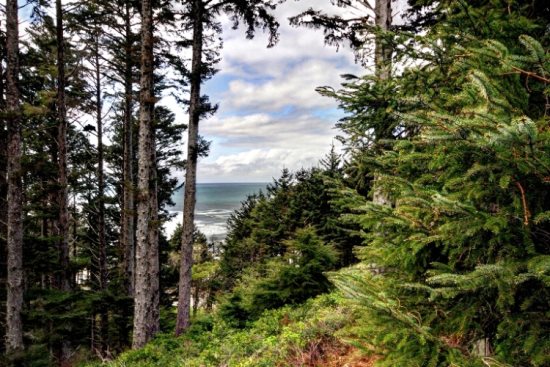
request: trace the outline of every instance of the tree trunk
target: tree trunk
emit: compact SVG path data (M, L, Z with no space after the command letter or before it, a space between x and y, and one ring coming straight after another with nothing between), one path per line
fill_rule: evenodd
M375 73L380 79L387 80L391 76L392 60L392 47L384 41L384 34L377 34L375 41ZM375 5L375 24L378 29L378 31L383 33L389 31L392 23L392 15L391 0L376 0Z
M56 0L56 29L57 51L57 107L58 129L57 143L58 153L58 208L59 212L58 219L59 251L59 259L60 267L57 279L59 289L67 291L70 290L69 273L69 257L68 240L69 228L68 199L67 157L67 125L66 110L65 89L66 85L65 70L65 54L62 5L60 0Z
M104 158L103 135L102 105L101 84L101 74L99 42L99 27L96 27L95 52L94 58L95 68L96 106L97 143L98 161L97 171L98 185L98 196L97 201L98 209L98 261L99 288L103 293L107 288L107 272L106 249L105 224L105 201ZM101 351L102 353L107 350L108 318L107 310L102 306L100 312L100 331Z
M7 234L7 181L7 146L8 142L7 137L6 123L3 121L0 127L0 252L0 278L3 284L6 280L4 272L6 268L7 242L6 244ZM6 106L4 97L5 91L5 76L3 64L4 63L0 62L0 110L5 111ZM1 54L0 60L5 60L5 44L0 45Z
M198 132L200 112L200 97L203 41L203 5L202 0L193 0L193 6L192 10L194 22L193 28L192 57L191 83L189 114L188 142L187 160L184 193L183 226L179 283L178 308L175 334L179 336L190 326L190 310L193 252L194 215L196 196L196 177L198 153Z
M8 119L8 166L7 170L8 182L8 230L7 237L8 259L7 290L6 341L6 348L8 353L15 353L23 350L23 335L21 314L23 303L23 237L22 214L22 183L21 160L21 112L18 80L19 76L18 13L18 7L17 0L6 0L6 17L7 22L6 37L7 59L7 84L6 99Z
M8 140L6 126L7 120L3 119L0 125L0 290L3 292L0 295L0 303L2 306L0 309L0 318L5 320L6 316L5 311L5 304L7 293L6 289L7 275L7 200L8 187L7 180L7 150ZM5 75L2 61L0 64L0 111L6 111L4 98L5 88ZM0 323L0 337L2 341L6 340L5 335L6 330L4 323ZM5 60L5 43L0 46L1 53L0 60ZM5 342L1 343L0 348L4 348Z
M391 77L392 59L392 50L391 45L386 44L384 40L384 35L377 34L375 41L375 75L382 80L386 80ZM378 29L378 32L385 32L389 31L392 21L392 15L391 0L376 0L375 5L375 24ZM381 205L391 205L391 201L380 189L377 182L379 179L378 175L375 175L373 182L374 187L373 192L373 203ZM379 139L383 137L375 137Z
M199 281L197 281L195 287L193 298L193 317L195 317L197 313L199 305L200 295L200 286Z
M125 35L126 39L125 52L125 70L124 81L125 95L123 137L124 142L123 173L123 203L121 233L121 239L123 254L123 277L128 296L134 297L134 270L135 264L134 260L135 256L134 234L134 193L133 170L133 134L132 111L133 98L132 79L132 45L133 47L131 24L130 5L127 1L125 5Z
M138 185L137 208L136 264L134 310L134 326L132 347L135 349L140 348L156 335L159 329L159 301L158 230L158 208L156 195L155 152L153 118L155 100L154 93L154 74L152 0L142 0L142 30L140 112L138 152Z

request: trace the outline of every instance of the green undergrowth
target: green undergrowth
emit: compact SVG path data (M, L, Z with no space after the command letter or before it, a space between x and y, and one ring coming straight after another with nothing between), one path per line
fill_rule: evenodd
M191 328L185 335L177 338L170 334L161 334L142 349L123 353L114 361L104 365L115 367L137 366L176 366L197 367L201 366L254 367L286 366L295 365L297 356L311 350L311 346L326 342L340 343L335 335L349 325L353 318L351 310L343 304L342 298L335 294L327 294L308 301L300 306L287 306L274 310L267 311L258 319L243 329L233 328L217 314L199 316L195 319ZM86 367L96 367L102 364L93 364Z

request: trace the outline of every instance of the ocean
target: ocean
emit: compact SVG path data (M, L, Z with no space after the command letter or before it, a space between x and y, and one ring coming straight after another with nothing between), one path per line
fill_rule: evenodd
M195 223L198 229L206 235L209 240L216 241L222 241L225 237L227 233L226 222L232 212L241 207L241 202L245 200L248 195L256 193L261 190L265 191L267 183L197 183L197 198L195 213ZM171 236L177 224L182 223L183 213L183 197L184 193L182 188L174 193L173 198L175 205L166 209L170 212L176 214L175 218L165 224L164 228L167 235Z

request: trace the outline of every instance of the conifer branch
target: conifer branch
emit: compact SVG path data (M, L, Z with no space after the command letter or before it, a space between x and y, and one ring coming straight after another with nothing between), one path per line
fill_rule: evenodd
M531 216L531 214L527 204L524 188L523 187L519 181L516 181L516 185L520 191L524 213L524 225L529 225L529 220Z
M545 83L550 83L550 79L544 77L537 74L536 73L527 71L515 66L511 66L513 70L520 74L526 75L527 77L531 77Z

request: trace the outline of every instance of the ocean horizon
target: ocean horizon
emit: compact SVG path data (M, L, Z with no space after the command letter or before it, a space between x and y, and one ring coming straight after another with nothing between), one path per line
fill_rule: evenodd
M195 224L199 230L205 234L209 241L223 241L227 233L227 220L234 211L239 208L247 196L259 192L260 190L264 191L269 182L231 182L215 183L210 182L206 183L197 183L197 191L195 213ZM169 237L171 236L178 223L182 223L183 217L183 196L184 192L183 187L172 194L172 199L175 205L166 208L170 213L175 214L174 218L167 222L164 226L165 233Z

